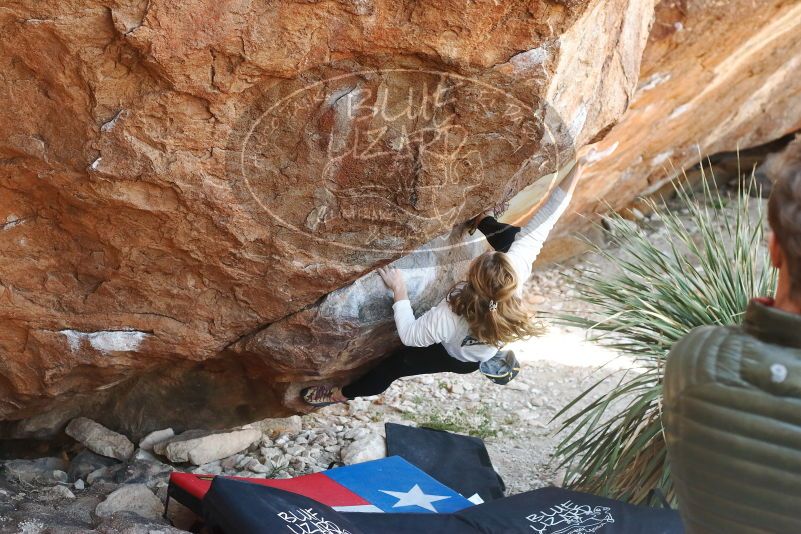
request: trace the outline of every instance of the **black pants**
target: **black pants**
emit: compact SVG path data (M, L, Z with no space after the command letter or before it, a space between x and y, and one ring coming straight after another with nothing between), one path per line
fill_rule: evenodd
M401 377L446 372L469 374L479 369L479 362L464 362L451 357L442 345L438 343L427 347L402 347L380 362L358 380L342 388L343 395L348 398L377 395L388 389L392 382ZM500 223L492 217L485 217L477 227L496 251L507 252L520 228Z

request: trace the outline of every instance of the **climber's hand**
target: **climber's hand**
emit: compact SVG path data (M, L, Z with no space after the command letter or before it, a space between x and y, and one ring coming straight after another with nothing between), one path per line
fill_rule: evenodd
M385 284L393 293L395 302L408 299L405 281L402 274L398 269L387 267L378 268L378 273Z

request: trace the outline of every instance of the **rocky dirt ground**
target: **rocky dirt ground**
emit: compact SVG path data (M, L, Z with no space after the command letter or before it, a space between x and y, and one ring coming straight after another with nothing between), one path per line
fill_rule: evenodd
M179 532L192 526L192 515L178 506L171 506L172 527L160 517L170 471L177 469L199 473L282 478L323 470L333 463L353 463L384 456L383 423L388 421L434 427L484 438L493 462L506 483L509 494L562 483L563 474L553 456L559 423L552 421L558 410L604 373L610 376L596 395L608 390L624 372L636 372L633 360L586 341L585 331L563 327L547 320L548 332L539 338L517 343L513 347L523 365L519 377L507 386L497 386L480 375L431 375L400 380L382 395L332 406L311 415L259 422L239 430L213 434L195 432L173 437L170 431L148 437L136 446L125 438L87 420L72 423L67 432L87 449L76 455L6 462L0 480L0 533L90 532L155 533ZM532 308L546 314L568 310L586 313L588 309L579 302L572 282L573 270L565 266L556 266L535 272L527 287L526 300ZM658 221L645 217L639 222L657 240L666 240ZM598 257L587 255L574 261L572 267L600 266Z

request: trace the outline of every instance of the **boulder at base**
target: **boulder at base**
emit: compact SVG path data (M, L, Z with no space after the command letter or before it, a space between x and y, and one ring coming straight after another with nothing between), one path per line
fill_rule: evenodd
M161 517L164 510L164 506L158 497L149 490L145 484L130 484L122 486L113 492L102 502L95 508L95 515L102 518L110 516L116 512L124 511L134 513L146 519L157 519Z
M198 466L230 456L246 449L261 439L262 435L260 431L252 428L245 428L236 430L216 432L211 432L195 430L180 434L166 441L156 444L153 452L165 456L173 463L191 463Z
M115 432L96 422L86 418L82 417L72 420L67 426L65 432L90 450L100 455L121 460L127 460L134 453L134 445L128 438L121 434Z

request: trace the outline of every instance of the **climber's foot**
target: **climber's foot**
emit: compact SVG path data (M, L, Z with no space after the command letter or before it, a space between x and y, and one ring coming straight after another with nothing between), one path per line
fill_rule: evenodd
M325 384L306 388L301 391L301 396L306 403L316 407L322 407L338 403L344 402L348 400L342 393L341 388L334 386Z

